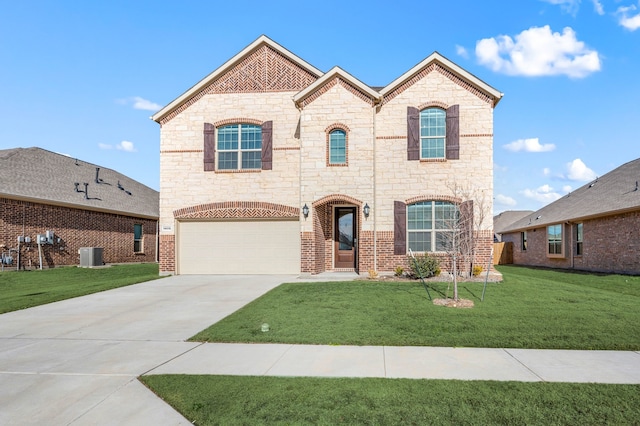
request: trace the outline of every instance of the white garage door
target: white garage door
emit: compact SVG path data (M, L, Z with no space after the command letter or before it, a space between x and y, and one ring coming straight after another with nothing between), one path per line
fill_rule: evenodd
M300 272L300 229L298 221L275 220L271 221L219 221L197 222L178 222L177 247L178 274L294 274Z

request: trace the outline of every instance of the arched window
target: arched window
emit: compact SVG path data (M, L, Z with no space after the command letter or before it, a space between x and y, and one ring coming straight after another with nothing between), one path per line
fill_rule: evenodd
M454 243L453 238L456 233L460 218L460 212L457 205L446 201L421 201L407 206L407 233L408 247L415 252L429 252L446 251L450 250Z
M260 125L246 124L232 124L219 127L217 131L218 170L232 170L255 169L261 169L262 165L261 161L262 141L262 129Z
M444 109L432 107L420 111L420 159L445 158L446 152L445 148L446 132L446 113Z
M329 133L328 154L328 161L329 165L345 165L347 162L347 139L346 132L341 129L334 129Z

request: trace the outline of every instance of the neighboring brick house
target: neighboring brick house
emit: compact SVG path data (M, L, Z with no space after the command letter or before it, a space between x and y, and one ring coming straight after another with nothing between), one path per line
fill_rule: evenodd
M557 200L502 229L502 241L513 243L513 264L602 272L632 274L640 274L640 190L639 186L640 174L640 159L636 159L621 166Z
M441 217L451 214L464 201L451 188L464 188L493 199L493 110L503 94L435 52L382 89L369 87L337 66L325 74L263 35L152 117L161 127L160 162L160 273L196 274L211 273L319 273L327 271L387 272L407 263L407 251L438 251ZM487 221L477 229L479 262L488 260L492 241L491 204Z
M4 267L15 268L34 269L79 264L79 248L84 247L102 247L102 260L106 263L145 262L155 262L157 258L157 237L159 198L158 192L115 171L39 148L0 149L0 252L13 258L13 263ZM37 235L47 236L47 230L50 237L38 244Z

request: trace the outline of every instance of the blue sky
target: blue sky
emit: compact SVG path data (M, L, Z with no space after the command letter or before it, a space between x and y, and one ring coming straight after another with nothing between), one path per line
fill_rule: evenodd
M435 50L505 94L494 114L494 212L539 208L628 161L640 157L640 0L505 0L413 1L246 1L222 2L187 0L179 2L153 1L0 1L0 149L36 146L117 170L153 188L159 188L159 125L148 118L263 34L324 72L337 65L370 86L385 86Z

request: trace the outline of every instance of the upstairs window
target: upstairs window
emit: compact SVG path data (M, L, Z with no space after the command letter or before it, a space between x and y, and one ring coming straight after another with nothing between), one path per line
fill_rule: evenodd
M439 108L428 108L420 111L420 159L445 158L446 121L446 115L445 111Z
M335 129L329 133L328 156L329 161L329 165L347 165L347 136L345 131L341 129Z
M219 127L217 131L218 170L253 170L262 168L262 130L261 126L249 124L233 124Z

